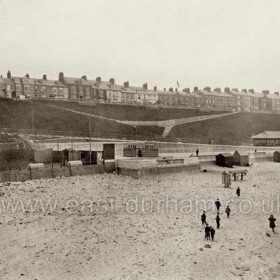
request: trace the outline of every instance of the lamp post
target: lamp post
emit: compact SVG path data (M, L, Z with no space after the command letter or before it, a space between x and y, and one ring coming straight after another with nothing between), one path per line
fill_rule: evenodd
M90 111L91 113L90 108L89 106L89 139L90 153L90 164L91 166L92 159L91 144L91 116Z

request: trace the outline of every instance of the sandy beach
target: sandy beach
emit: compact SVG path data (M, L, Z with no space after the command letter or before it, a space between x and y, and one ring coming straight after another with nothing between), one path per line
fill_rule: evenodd
M280 211L279 164L270 162L261 162L247 168L248 172L243 181L232 182L231 188L223 188L221 174L225 169L212 166L205 172L194 172L145 178L139 180L114 174L40 180L0 184L0 236L0 279L6 280L25 279L31 280L90 279L110 280L151 279L253 279L280 279L280 237L279 233ZM199 218L204 208L206 210L207 222L217 230L214 242L204 240L204 229ZM218 197L221 202L221 229L216 229L214 202ZM271 213L276 217L276 234L270 232L268 219ZM230 218L226 217L225 208L228 203L232 211ZM238 185L241 190L241 198L237 197L235 192Z

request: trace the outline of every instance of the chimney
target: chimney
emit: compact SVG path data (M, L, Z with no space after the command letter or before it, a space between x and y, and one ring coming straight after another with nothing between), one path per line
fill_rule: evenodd
M171 86L169 89L169 92L173 92L173 88Z
M232 91L238 92L238 88L233 88Z
M251 93L254 93L254 89L249 89L250 94Z
M230 88L229 87L225 87L224 90L224 92L229 93L230 93Z
M185 88L184 87L183 92L188 93L190 93L190 88Z
M11 79L11 74L10 69L7 73L7 78L10 79Z
M30 77L28 73L26 73L25 77L29 79Z
M96 80L97 83L101 83L101 77L97 77Z
M166 88L164 88L163 91L166 91Z
M216 88L213 90L219 93L221 93L221 88Z
M85 75L84 74L81 78L81 79L86 80L87 80L87 76Z
M157 87L155 85L154 87L154 91L157 91Z
M274 95L279 96L279 92L275 92Z
M143 89L148 90L148 84L146 83L143 84Z
M242 89L242 92L247 93L247 89Z
M269 94L269 90L263 90L262 93L266 95Z
M47 75L45 73L43 76L43 80L47 80Z
M115 85L115 79L113 78L112 77L109 81L110 85L113 85L111 86Z
M204 90L208 92L211 92L211 88L209 87L205 87Z
M194 88L194 92L197 92L199 90L198 87L195 86Z
M124 87L128 88L129 86L129 81L125 81L127 82L124 82Z
M61 72L59 74L59 81L64 82L64 74L65 73Z

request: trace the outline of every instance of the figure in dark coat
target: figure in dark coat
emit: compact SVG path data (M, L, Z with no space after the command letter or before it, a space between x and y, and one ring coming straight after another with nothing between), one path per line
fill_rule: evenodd
M201 219L202 225L206 224L206 215L204 210L202 216L201 214Z
M216 219L217 229L221 228L220 227L220 219L221 221L219 214L217 214Z
M218 198L215 203L218 213L220 208L221 206L221 204Z
M277 226L275 225L276 217L275 219L273 215L272 214L268 220L269 220L269 226L272 230L272 232L274 232L274 228Z
M238 187L236 191L237 196L240 197L240 188Z
M229 207L230 206L227 206L225 211L227 215L227 218L229 218L231 210Z
M214 241L215 231L215 230L211 225L210 228L210 233L212 241Z
M205 239L208 240L210 239L210 228L208 224L206 222L205 233Z
M199 149L197 147L196 154L197 158L199 154Z

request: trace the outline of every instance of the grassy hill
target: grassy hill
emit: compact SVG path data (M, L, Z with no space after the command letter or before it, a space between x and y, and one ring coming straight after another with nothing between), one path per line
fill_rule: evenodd
M138 121L166 120L171 119L178 119L182 118L198 116L202 115L215 114L219 112L205 111L201 111L197 109L189 109L167 108L159 108L139 106L125 105L101 104L96 104L96 106L92 106L82 105L76 102L54 101L45 100L41 100L37 102L44 104L49 104L53 105L60 106L71 109L88 113L89 111L93 114L117 120Z
M206 143L214 139L214 143L227 144L250 144L250 137L267 130L276 131L280 131L280 115L272 114L244 113L240 113L238 114L232 115L216 119L181 125L174 127L171 131L168 137L170 139L190 140L191 142Z
M15 131L26 130L30 133L32 133L32 114L33 116L33 125L36 133L52 133L57 132L57 134L67 135L88 136L89 134L89 117L80 115L70 112L61 110L58 108L53 108L46 104L37 102L17 101L6 99L0 99L0 129L9 128L9 131ZM116 123L117 122L96 118L92 118L91 125L92 135L125 138L130 138L135 139L136 135L136 129L130 126ZM164 129L157 127L137 127L137 138L142 138L157 137L161 135Z

